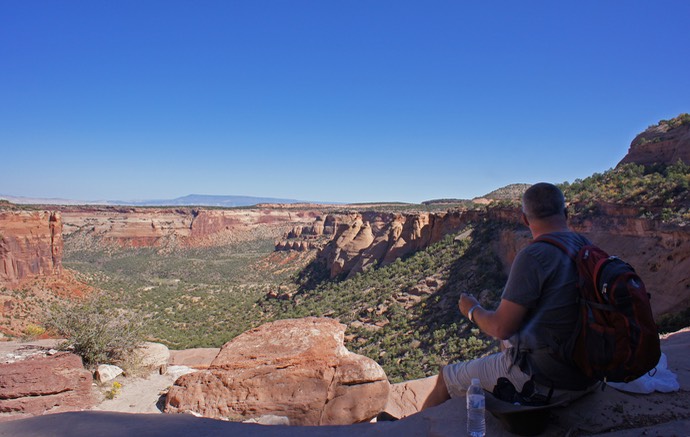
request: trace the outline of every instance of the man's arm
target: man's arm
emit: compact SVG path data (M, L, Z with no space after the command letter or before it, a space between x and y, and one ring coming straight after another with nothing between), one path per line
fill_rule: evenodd
M463 315L467 317L469 311L474 307L472 314L472 319L477 326L486 334L498 339L504 340L509 338L518 331L527 312L527 308L523 306L505 299L502 299L498 307L495 311L487 310L481 307L477 299L472 296L463 293L458 304L460 310Z

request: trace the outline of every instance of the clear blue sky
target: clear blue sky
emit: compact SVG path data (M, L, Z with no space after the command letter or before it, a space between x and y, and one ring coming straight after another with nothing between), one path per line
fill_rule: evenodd
M633 136L660 120L690 111L690 2L686 0L632 1L386 1L284 0L204 1L0 0L0 194L49 198L130 200L172 198L188 194L247 195L318 201L420 201L438 198L471 198L511 183L572 181L613 167L626 153Z

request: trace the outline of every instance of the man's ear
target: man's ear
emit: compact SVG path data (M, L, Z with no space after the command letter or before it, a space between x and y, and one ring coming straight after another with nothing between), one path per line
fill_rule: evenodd
M566 221L568 218L568 211L567 207L565 208L564 209L564 214Z
M528 219L525 213L523 211L522 216L522 220L524 224L528 227L530 226Z

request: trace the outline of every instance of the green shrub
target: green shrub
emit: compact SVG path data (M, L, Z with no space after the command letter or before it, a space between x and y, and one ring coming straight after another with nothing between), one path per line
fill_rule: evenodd
M24 331L24 339L28 340L37 338L46 332L46 328L39 326L35 324L28 324Z
M690 325L690 308L686 308L679 312L671 314L666 314L660 317L658 321L657 321L660 333L671 333L677 331L686 327Z
M69 301L56 304L47 311L45 325L66 338L65 347L73 350L73 352L81 356L87 365L94 365L102 363L117 363L125 361L133 349L143 341L143 318L140 313L122 308L116 308L109 304L107 297L102 292L82 301Z

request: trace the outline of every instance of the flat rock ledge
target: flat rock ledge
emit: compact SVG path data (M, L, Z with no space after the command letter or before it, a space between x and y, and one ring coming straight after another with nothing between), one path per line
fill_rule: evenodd
M83 367L81 357L70 353L57 353L50 355L38 354L12 362L0 364L0 422L41 414L88 409L94 406L96 401L92 391L92 374Z

